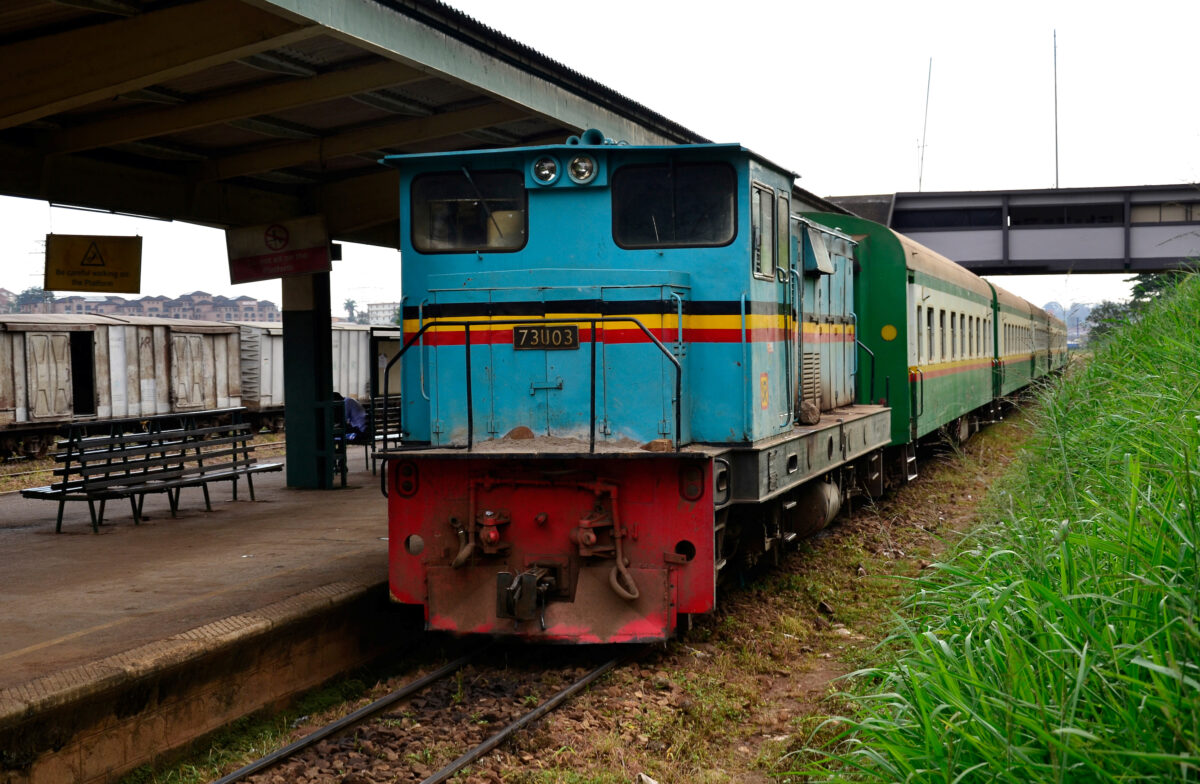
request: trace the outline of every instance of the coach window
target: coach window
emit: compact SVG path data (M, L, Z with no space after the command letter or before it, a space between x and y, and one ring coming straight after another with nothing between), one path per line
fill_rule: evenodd
M946 359L946 311L942 308L939 312L939 359Z
M966 347L967 343L966 339L967 335L966 322L966 315L960 313L959 323L960 327L959 356L966 357Z
M613 174L611 189L613 239L619 247L630 249L681 247L711 247L727 245L734 240L736 223L736 182L733 168L726 163L671 163L623 166ZM772 205L768 199L767 209L769 214Z
M445 253L469 251L515 251L524 247L527 237L527 204L523 173L519 171L471 171L465 167L456 171L420 175L413 180L411 192L411 237L414 249L426 253Z
M957 355L956 348L957 344L956 337L957 337L956 320L957 314L950 312L950 355L953 360Z
M926 332L927 338L927 345L926 360L932 361L934 353L934 309L931 307L927 309L927 328Z
M775 268L775 260L774 256L775 242L773 195L771 190L755 186L752 193L752 244L753 272L757 277L773 277Z
M917 353L917 362L920 363L922 359L924 336L923 307L917 304L916 311Z

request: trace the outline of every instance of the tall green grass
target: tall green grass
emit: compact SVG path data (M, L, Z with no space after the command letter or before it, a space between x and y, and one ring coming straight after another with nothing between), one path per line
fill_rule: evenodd
M991 495L988 516L956 556L918 584L893 642L904 651L894 663L857 673L853 715L826 724L837 733L807 771L823 778L897 782L1069 782L1200 781L1200 523L1200 281L1193 278L1144 314L1138 322L1112 334L1088 365L1042 394L1037 433L1021 466Z

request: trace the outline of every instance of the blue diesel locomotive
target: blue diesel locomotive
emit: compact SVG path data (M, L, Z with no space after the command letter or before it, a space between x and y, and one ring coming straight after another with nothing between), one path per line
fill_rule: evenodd
M904 455L914 430L896 427L892 398L912 396L911 368L882 361L908 338L907 322L881 328L874 348L857 333L861 315L898 305L903 318L908 288L865 287L873 259L860 253L860 226L829 212L831 205L795 187L794 175L737 145L628 146L591 131L562 145L387 157L400 171L404 303L401 364L404 446L387 454L390 584L394 600L423 606L429 628L571 642L625 642L664 639L692 614L713 610L720 578L829 523L849 492L882 493L890 454ZM941 257L932 267L975 278ZM976 398L952 420L978 409Z

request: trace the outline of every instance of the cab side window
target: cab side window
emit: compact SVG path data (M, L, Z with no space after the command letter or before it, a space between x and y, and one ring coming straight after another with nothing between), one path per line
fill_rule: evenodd
M787 196L778 196L776 203L776 224L777 264L784 269L790 268L790 252L789 209L789 201Z
M776 264L775 259L776 240L774 195L771 190L755 185L752 191L752 247L753 271L756 276L769 278L774 276Z

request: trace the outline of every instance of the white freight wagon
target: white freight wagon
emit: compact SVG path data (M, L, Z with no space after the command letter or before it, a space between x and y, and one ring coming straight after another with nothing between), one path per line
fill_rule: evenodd
M243 404L250 410L252 421L275 430L282 425L285 401L284 384L283 325L276 323L239 322ZM352 397L366 404L369 399L383 391L373 389L376 374L372 369L380 362L379 357L389 358L398 349L399 327L388 329L364 325L333 323L332 328L332 390L344 397ZM391 390L399 390L398 378L393 377Z
M44 452L63 423L179 413L242 405L238 328L223 323L146 317L72 314L0 314L0 451L8 455L20 449L29 455Z

